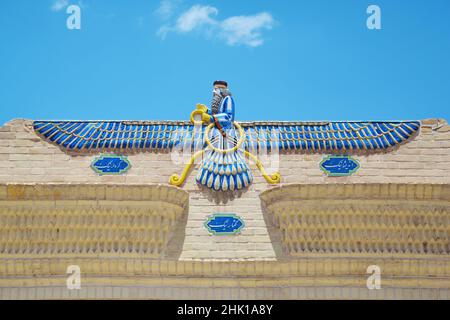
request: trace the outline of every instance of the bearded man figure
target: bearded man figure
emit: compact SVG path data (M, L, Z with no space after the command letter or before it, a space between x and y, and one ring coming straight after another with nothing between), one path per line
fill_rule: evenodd
M230 91L229 92L227 81L218 80L213 83L213 99L211 105L211 109L208 110L208 114L212 116L214 122L217 128L222 131L231 128L235 117L235 105L234 100Z
M196 179L199 184L212 189L217 190L228 191L239 190L246 187L252 183L253 177L245 160L243 150L238 142L242 137L237 136L237 131L234 127L235 109L235 104L230 92L226 81L218 80L213 83L213 97L210 109L200 103L191 115L191 121L195 123L194 116L201 115L202 123L208 125L214 122L214 128L210 130L211 136L206 133L210 143L210 147L205 151L203 160Z
M202 123L207 124L214 123L216 127L225 138L226 130L233 128L233 122L235 118L235 104L230 91L229 91L227 82L222 80L218 80L213 83L213 97L210 108L208 108L202 104L198 104L191 117L191 121L194 122L193 117L195 115L201 115Z

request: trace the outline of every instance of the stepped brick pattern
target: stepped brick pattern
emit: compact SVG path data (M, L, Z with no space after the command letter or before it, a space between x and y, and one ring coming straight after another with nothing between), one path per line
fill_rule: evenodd
M190 171L184 184L179 187L170 186L168 182L172 174L181 172L190 156L173 150L138 150L127 148L112 152L125 156L131 164L130 170L118 175L100 175L91 168L91 163L99 154L98 150L70 150L46 140L35 132L33 121L18 119L9 122L0 128L0 299L134 298L143 299L309 299L328 298L383 299L450 299L450 127L444 119L420 120L420 128L407 142L375 152L363 148L351 154L361 167L351 175L334 177L326 175L319 165L328 152L315 153L299 148L280 148L278 160L260 157L268 173L278 171L282 178L280 184L270 185L261 175L254 163L248 162L254 178L249 188L233 192L218 192L200 186L195 179L199 169L198 162ZM211 235L203 224L213 213L235 213L245 222L245 227L236 235ZM66 285L67 268L75 264L81 269L81 290L69 290ZM381 270L381 289L369 290L366 285L368 266L377 265ZM284 140L289 141L289 131Z

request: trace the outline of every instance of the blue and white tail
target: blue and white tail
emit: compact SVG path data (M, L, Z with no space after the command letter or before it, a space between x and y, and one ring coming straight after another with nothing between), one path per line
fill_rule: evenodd
M205 157L200 167L199 172L196 178L197 182L202 185L213 189L217 191L221 190L226 191L240 190L250 185L253 181L253 177L243 155L242 151L238 150L228 153L222 153L214 150L210 150L205 153Z

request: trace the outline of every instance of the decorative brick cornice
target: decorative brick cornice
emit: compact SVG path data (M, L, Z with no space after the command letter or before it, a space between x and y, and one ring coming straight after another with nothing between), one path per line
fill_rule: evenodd
M113 256L142 257L160 257L166 248L181 214L186 213L188 202L188 192L173 187L161 186L77 185L36 185L10 184L0 186L4 189L0 196L0 260L4 258L71 257Z
M325 254L329 256L357 256L362 255L376 257L380 256L415 257L422 255L450 255L450 185L410 185L398 184L374 185L356 184L354 185L291 185L265 191L261 196L267 211L280 231L284 251L291 256L302 257L306 255Z
M407 184L375 183L337 183L335 184L287 184L269 189L261 193L260 197L265 204L269 205L275 201L278 202L284 200L339 200L348 199L371 200L395 200L446 201L450 201L450 184Z
M9 201L43 200L47 201L66 200L87 200L106 201L110 200L121 201L164 201L182 207L186 207L189 196L187 191L172 186L155 184L153 185L125 184L68 184L46 183L34 183L24 184L0 184L0 201L4 200Z

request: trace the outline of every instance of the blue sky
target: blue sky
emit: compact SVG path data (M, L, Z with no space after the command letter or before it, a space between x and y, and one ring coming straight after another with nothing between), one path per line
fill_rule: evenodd
M212 82L216 79L227 80L236 99L236 120L394 120L436 117L450 119L450 0L387 1L381 0L315 0L301 1L247 0L243 1L167 0L84 0L80 1L58 0L1 0L0 8L0 124L14 118L47 119L102 119L181 120L188 119L190 112L198 102L210 104ZM81 7L81 30L69 30L66 26L66 7L72 3ZM371 3L381 7L382 30L369 30L366 26L367 8Z

